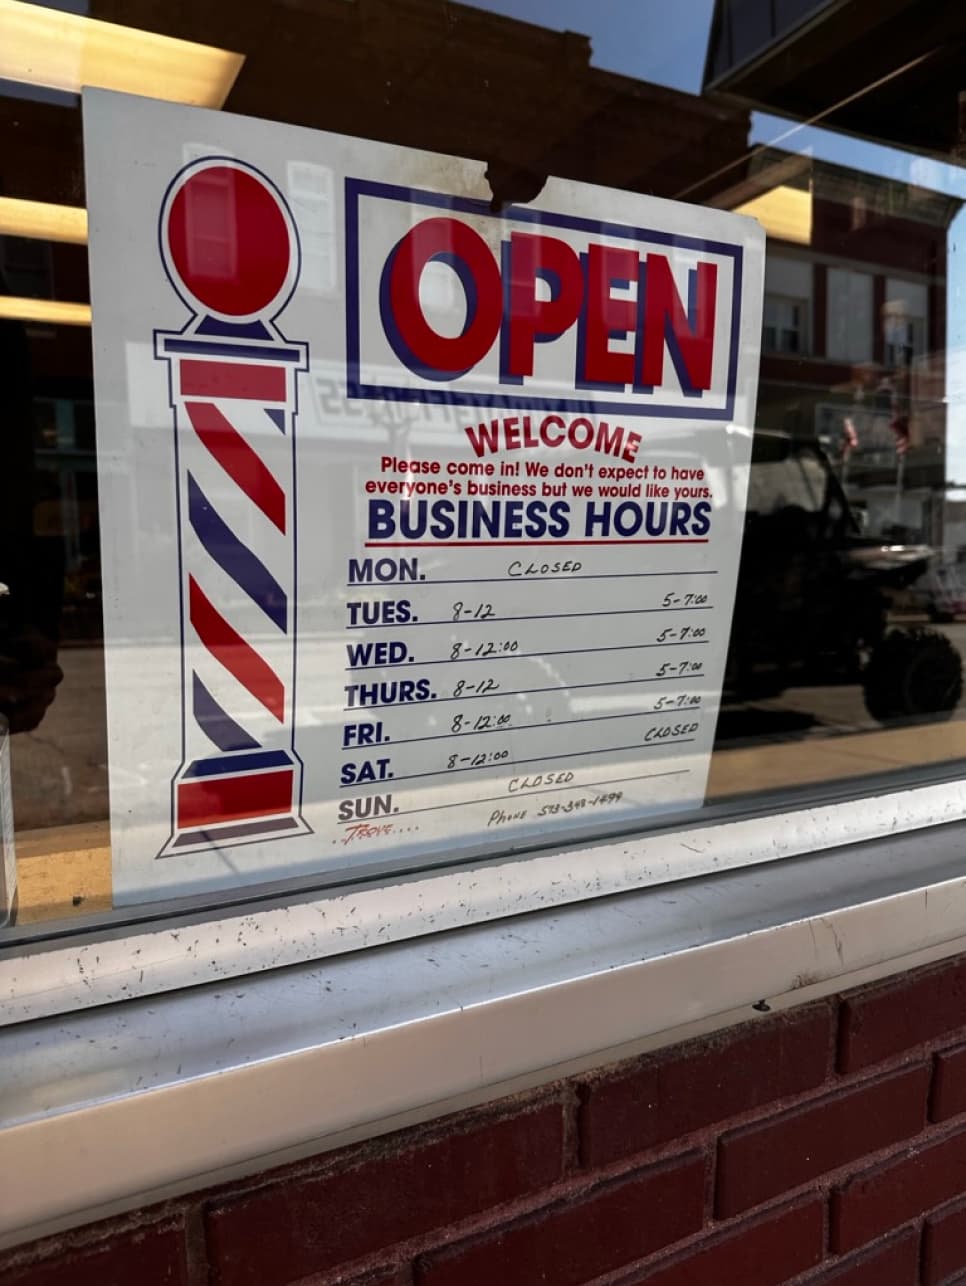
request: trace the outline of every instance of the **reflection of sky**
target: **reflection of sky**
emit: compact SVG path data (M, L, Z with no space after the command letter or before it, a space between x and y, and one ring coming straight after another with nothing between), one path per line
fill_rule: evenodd
M665 0L568 0L470 0L472 7L487 10L553 30L568 30L591 37L593 65L605 70L694 93L700 92L713 0L673 0L673 11Z
M587 0L476 0L474 6L555 30L571 30L591 37L593 64L599 68L692 93L700 92L714 0L637 0L603 0L595 5ZM770 144L790 151L807 153L825 161L966 199L966 167L948 164L908 152L761 113L753 113L751 144ZM966 484L966 208L951 225L948 247L947 343L947 479Z

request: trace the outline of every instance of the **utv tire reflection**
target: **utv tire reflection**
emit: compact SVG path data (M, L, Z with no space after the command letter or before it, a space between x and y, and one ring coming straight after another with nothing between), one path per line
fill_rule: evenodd
M948 717L959 702L963 691L962 660L957 650L943 634L927 628L892 629L875 648L864 672L864 694L866 706L871 716L880 722L930 714Z

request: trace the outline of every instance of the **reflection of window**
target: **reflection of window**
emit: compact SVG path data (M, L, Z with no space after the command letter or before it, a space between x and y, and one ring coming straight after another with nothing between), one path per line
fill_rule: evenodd
M886 281L886 295L882 320L884 344L884 360L887 367L899 367L909 365L913 358L926 352L928 344L927 316L928 308L928 292L925 284L890 278Z
M224 229L233 227L235 223L236 182L235 171L213 168L199 174L191 185L185 189L186 228L191 230L187 240L187 264L190 274L217 280L233 281L238 273L238 248L234 235L226 235Z
M781 256L769 255L766 261L763 330L763 348L770 352L800 355L808 353L810 342L810 318L813 294L811 263L807 260Z
M766 295L764 301L763 348L769 352L800 355L808 350L807 329L809 306L805 300Z
M53 295L50 244L41 240L8 236L0 238L0 267L4 281L6 292L13 295L32 298L49 298Z
M448 324L438 315L451 313L464 303L465 297L454 269L448 264L439 260L430 260L423 269L419 281L419 296L421 304L428 314L436 313L441 333L450 334L458 333L462 326L453 326L451 317ZM412 215L411 226L417 225L422 216L415 208Z
M886 366L895 367L908 365L913 357L925 351L925 318L900 318L887 320L885 327L885 340L884 359Z
M870 362L873 356L873 279L870 274L846 269L829 268L828 275L827 318L827 356L834 360L849 362Z
M222 158L233 159L235 155L231 151L216 144L195 143L187 142L182 145L182 158L185 165L197 160L205 159L215 156Z
M824 502L826 482L825 470L818 459L810 455L789 454L785 459L756 462L751 470L747 505L749 512L767 515L788 507L797 507L811 513L820 512Z
M288 194L301 241L302 258L301 279L304 287L322 292L332 292L337 286L337 255L335 239L335 219L332 170L328 167L301 161L293 162L287 166Z

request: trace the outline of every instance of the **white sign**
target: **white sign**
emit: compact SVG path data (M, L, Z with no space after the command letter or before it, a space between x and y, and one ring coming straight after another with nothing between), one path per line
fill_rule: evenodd
M493 213L481 163L95 91L84 94L99 456L115 901L130 902L300 875L338 878L605 833L702 804L718 707L735 591L757 386L765 237L751 219L552 178L535 202Z

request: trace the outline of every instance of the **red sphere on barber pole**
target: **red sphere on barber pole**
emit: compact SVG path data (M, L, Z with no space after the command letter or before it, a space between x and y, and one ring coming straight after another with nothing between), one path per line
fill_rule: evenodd
M293 268L298 258L294 230L280 197L266 179L230 159L206 162L187 175L169 197L163 228L166 257L176 285L194 307L240 323L279 311L294 284Z

